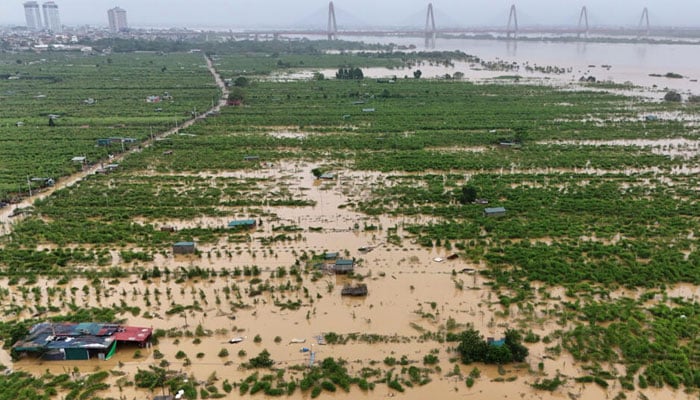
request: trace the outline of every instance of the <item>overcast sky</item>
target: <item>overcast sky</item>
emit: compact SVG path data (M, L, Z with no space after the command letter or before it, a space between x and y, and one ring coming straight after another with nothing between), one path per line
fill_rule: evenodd
M106 10L118 5L126 10L129 24L136 27L159 26L239 28L311 25L321 27L326 24L328 0L82 0L55 0L59 7L61 22L65 25L80 25L107 26ZM516 4L521 25L576 25L581 6L587 5L591 25L637 25L644 7L648 7L652 25L671 26L700 26L700 0L468 0L433 0L438 28L442 25L458 26L481 25L497 26L506 24L510 4ZM339 25L405 26L424 24L428 1L420 0L335 0ZM23 1L13 0L0 0L0 24L25 25Z

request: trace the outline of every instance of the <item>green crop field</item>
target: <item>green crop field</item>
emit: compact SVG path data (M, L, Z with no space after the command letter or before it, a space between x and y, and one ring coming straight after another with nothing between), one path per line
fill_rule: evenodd
M97 139L115 137L143 140L156 133L190 118L192 111L207 109L218 96L218 91L211 78L202 55L187 54L167 55L144 54L124 56L119 54L96 56L70 53L23 54L3 54L0 58L0 142L0 199L6 199L19 192L28 192L27 177L50 177L56 180L79 169L70 159L76 156L86 156L89 161L95 162L122 151L120 144L102 147L97 145ZM172 98L156 103L146 103L147 96L164 96L167 92ZM49 126L49 115L57 115L54 126Z

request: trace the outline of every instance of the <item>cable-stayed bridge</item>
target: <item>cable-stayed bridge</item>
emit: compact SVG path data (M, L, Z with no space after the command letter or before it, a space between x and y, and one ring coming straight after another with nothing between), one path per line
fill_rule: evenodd
M509 9L508 18L501 26L470 26L458 27L452 22L450 27L442 27L435 17L438 13L432 3L428 4L424 14L425 18L424 26L399 27L395 28L346 28L339 24L336 15L337 8L331 0L328 5L327 13L321 10L313 15L324 14L323 25L315 23L313 28L287 29L248 30L240 33L240 36L269 37L278 38L282 36L320 36L333 40L344 37L355 37L359 36L370 37L392 36L403 37L421 37L425 39L426 47L434 47L437 36L473 34L477 35L488 34L501 35L514 40L520 35L546 34L557 35L575 35L579 37L587 37L591 35L623 35L639 37L644 37L668 33L670 29L665 27L655 27L650 24L650 14L647 8L643 8L639 22L636 26L607 26L590 24L588 7L584 6L578 12L578 24L571 21L567 24L552 26L531 24L523 26L518 20L518 9L514 3Z

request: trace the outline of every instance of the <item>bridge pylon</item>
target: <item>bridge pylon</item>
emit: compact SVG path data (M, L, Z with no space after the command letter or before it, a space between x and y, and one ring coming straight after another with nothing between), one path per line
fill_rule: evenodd
M425 25L425 47L430 49L434 49L436 45L436 35L437 35L434 15L433 4L429 3L427 10L426 20Z
M577 35L580 39L582 33L587 38L589 34L589 24L587 8L586 6L583 6L581 10L579 19L578 24L578 31Z
M510 39L512 34L512 39L517 39L518 27L517 15L516 8L515 4L512 4L510 9L507 28L506 33L507 31L507 38Z
M338 32L335 12L334 5L333 1L330 1L329 4L328 14L327 33L329 41L333 40L337 40L337 32Z
M640 18L639 25L639 29L641 33L642 31L644 36L649 36L650 32L650 26L648 9L645 7Z

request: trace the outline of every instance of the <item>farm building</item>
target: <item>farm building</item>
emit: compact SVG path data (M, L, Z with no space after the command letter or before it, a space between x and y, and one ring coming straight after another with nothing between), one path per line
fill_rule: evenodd
M497 207L493 208L485 208L484 211L484 215L488 217L493 217L502 216L506 215L506 209L502 207Z
M321 175L320 174L319 179L324 180L334 180L335 178L335 174L331 173L325 173Z
M337 259L333 267L333 271L337 274L345 274L354 272L354 267L355 263L353 259Z
M173 254L191 254L195 253L196 247L194 242L178 242L174 244L172 248Z
M248 155L244 157L244 161L257 161L261 158L258 156L252 155Z
M228 224L228 228L238 228L236 229L245 228L252 228L256 226L258 222L254 219L246 219L244 220L234 220L229 222Z
M47 360L85 360L97 358L103 360L111 358L115 353L119 343L129 343L144 347L149 343L152 333L152 328L133 327L116 324L94 323L47 323L35 324L30 330L28 335L13 345L13 351L21 353L35 353Z
M356 286L346 285L342 288L341 292L341 296L352 296L356 297L363 296L368 296L368 290L366 284L359 284Z
M163 225L165 226L161 226L160 229L161 232L176 232L177 229L173 226L167 225Z
M339 253L337 252L328 252L324 253L324 259L327 260L335 260L339 257Z

